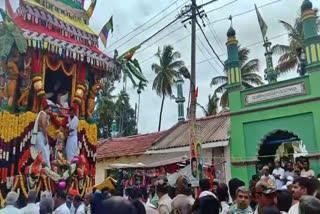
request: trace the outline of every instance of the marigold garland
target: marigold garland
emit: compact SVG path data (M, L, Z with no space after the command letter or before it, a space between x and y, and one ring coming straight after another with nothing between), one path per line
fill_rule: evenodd
M83 130L87 131L86 132L86 135L88 139L90 144L92 145L96 145L98 140L97 139L97 128L96 124L90 124L85 121L85 120L81 120L79 121L78 132L79 132Z
M0 190L0 207L4 207L5 202L5 198L3 196L1 189Z
M41 189L42 183L41 179L39 183L36 191L37 191L37 195L39 195Z
M85 179L85 182L84 182L81 194L81 197L84 197L85 192L87 185L86 186L87 182L87 179Z
M47 183L46 176L44 175L42 176L45 189L45 190L49 191Z
M17 189L17 188L19 181L19 176L16 176L15 178L15 182L12 188L12 191L16 191Z
M21 136L27 126L31 124L36 118L36 114L35 114L31 112L26 112L17 116L17 115L9 113L9 112L4 111L0 113L0 137L5 143L9 143L15 138Z
M21 188L23 193L26 199L27 197L28 199L28 194L24 184L24 180L23 177L24 179L23 175L19 175L20 183Z

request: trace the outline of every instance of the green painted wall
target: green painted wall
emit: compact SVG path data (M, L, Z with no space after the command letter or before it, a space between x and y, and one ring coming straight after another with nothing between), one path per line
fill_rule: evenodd
M289 102L302 101L314 98L320 98L320 72L311 72L308 76L296 78L247 90L231 91L229 95L231 116L231 161L244 162L249 159L256 159L259 148L259 144L262 138L269 133L275 130L287 130L297 135L306 146L310 154L320 153L320 101L315 101L293 105ZM259 92L293 84L300 82L304 82L307 90L307 94L252 105L246 106L244 103L244 98L246 94ZM236 166L232 163L232 177L237 177L243 180L248 184L251 177L255 172L255 166ZM316 173L320 173L320 164L314 160L310 165L315 169ZM283 104L284 106L266 110L265 107L271 107L279 104ZM255 112L246 112L248 110L255 110ZM245 111L246 113L238 114Z

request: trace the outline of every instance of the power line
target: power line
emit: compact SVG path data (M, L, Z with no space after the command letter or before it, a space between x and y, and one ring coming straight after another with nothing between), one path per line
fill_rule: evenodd
M251 9L237 14L231 15L233 19L235 17L244 15L251 12L255 11L255 9ZM266 4L262 5L256 8L261 8L277 3L283 0L275 0L277 1L270 2ZM230 15L229 17L228 15L228 17L213 21L214 22L210 22L210 24L213 24L221 21L228 20L229 20ZM207 12L206 12L207 14L212 12L216 10L215 9Z
M144 26L148 23L152 21L154 19L160 15L166 10L168 9L179 1L180 0L177 0L165 8L155 15L150 19L139 26L135 28L131 31L123 36L119 39L113 43L109 45L111 46L107 47L109 48L120 41L127 37L127 36L131 34L140 28Z
M183 26L181 26L175 29L176 30L171 31L159 39L149 45L142 49L136 52L136 54L138 54L149 48L155 44L153 43L156 43L160 41L171 34L183 28Z
M198 40L202 46L206 50L210 57L211 57L211 56L210 52L207 48L203 43L199 37L197 37ZM207 58L202 49L198 43L196 43L197 46L204 57ZM213 69L216 73L219 73L217 69L215 68L211 62L212 61L208 61L208 62ZM186 28L189 33L190 33L189 29L187 28Z
M145 29L144 29L137 34L136 34L133 36L129 38L129 39L122 43L116 48L114 49L118 49L129 42L133 39L139 35L143 33L145 33L146 30L148 30L163 20L167 18L167 17L177 11L176 10L175 8L173 11L172 11L166 16L160 19ZM188 1L189 0L186 1L182 4L178 7L180 7L187 3ZM175 2L170 5L170 7L178 1L178 0L175 1ZM157 14L157 15L161 13L166 10L166 9L164 10ZM136 29L132 31L134 31L139 28L140 28L140 26L136 28L134 28ZM107 52L109 53L113 52L111 51ZM109 46L108 48L110 48Z
M269 38L268 37L269 41L272 40L279 38L283 36L288 35L288 33L284 33L279 35ZM260 44L264 43L264 41L258 41L260 42L256 42L246 46L243 46L243 48L247 48L250 47ZM203 60L199 62L196 63L199 64L200 64L205 62L214 58L215 58L217 57L213 57L205 60ZM224 54L220 54L219 57L226 55L226 53L222 53Z
M220 58L219 56L214 49L211 44L206 35L201 26L198 22L198 21L196 22L200 29L204 37L212 51L215 55L219 61L223 66L223 67L225 66L223 62Z
M216 11L225 7L234 3L238 1L239 0L235 0L233 1L221 6L208 11L205 13L210 13L214 11Z
M250 10L246 11L236 14L230 16L234 17L232 18L244 15L253 11L255 11L255 9ZM229 20L229 15L228 17L216 20L213 21L208 23L209 26L215 23L226 20ZM207 13L218 10L237 1L238 0L233 0L235 1L230 2L227 4L220 7L214 9L208 12L205 13ZM283 0L278 0L271 2L264 5L259 6L258 8L260 8L268 6L276 3L281 1ZM175 29L177 30L174 30L162 37L158 40L156 41L159 41L170 35L172 33L173 33L179 29ZM192 34L190 34L186 36L177 41L178 42L172 43L175 44L189 37ZM148 48L145 48L144 49L139 51L139 53L146 49ZM151 46L154 44L150 45L147 47L149 48ZM181 29L182 27L178 28ZM197 31L199 30L198 28ZM149 57L148 59L150 59Z

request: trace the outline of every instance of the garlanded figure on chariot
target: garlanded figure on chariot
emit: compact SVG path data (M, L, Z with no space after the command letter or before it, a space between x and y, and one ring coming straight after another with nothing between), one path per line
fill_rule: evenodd
M97 0L92 0L89 10L84 10L84 0L20 0L19 8L13 12L10 0L6 0L6 11L0 10L3 20L0 24L0 165L0 201L3 206L5 195L10 191L17 191L27 198L27 192L32 189L36 189L40 195L41 191L53 191L58 188L77 190L82 196L94 185L95 169L95 155L97 140L97 127L93 120L96 96L104 86L103 80L108 79L112 81L120 78L120 73L123 68L121 63L128 63L132 56L131 52L121 56L120 60L108 57L98 49L98 35L92 31L88 24ZM137 77L144 80L141 70L131 66Z

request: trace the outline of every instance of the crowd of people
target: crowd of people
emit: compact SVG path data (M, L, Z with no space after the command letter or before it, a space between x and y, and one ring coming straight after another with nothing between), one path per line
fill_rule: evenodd
M166 177L159 177L150 188L136 186L124 189L126 191L108 191L108 189L98 190L94 189L93 192L88 193L82 198L76 190L66 193L62 190L56 191L53 196L48 192L43 192L37 204L37 191L31 190L28 194L28 203L22 207L17 207L19 195L15 192L8 192L6 199L6 205L4 209L0 210L0 214L46 214L50 213L57 214L123 214L217 214L282 214L286 213L291 214L320 214L320 183L309 167L309 162L304 162L304 172L302 169L300 175L294 172L292 163L288 162L284 168L282 168L280 162L275 162L273 171L270 175L268 166L263 167L260 175L253 176L248 186L238 178L231 179L227 184L209 180L205 178L199 181L199 189L193 188L188 178L184 176L179 176L174 187L170 186Z

